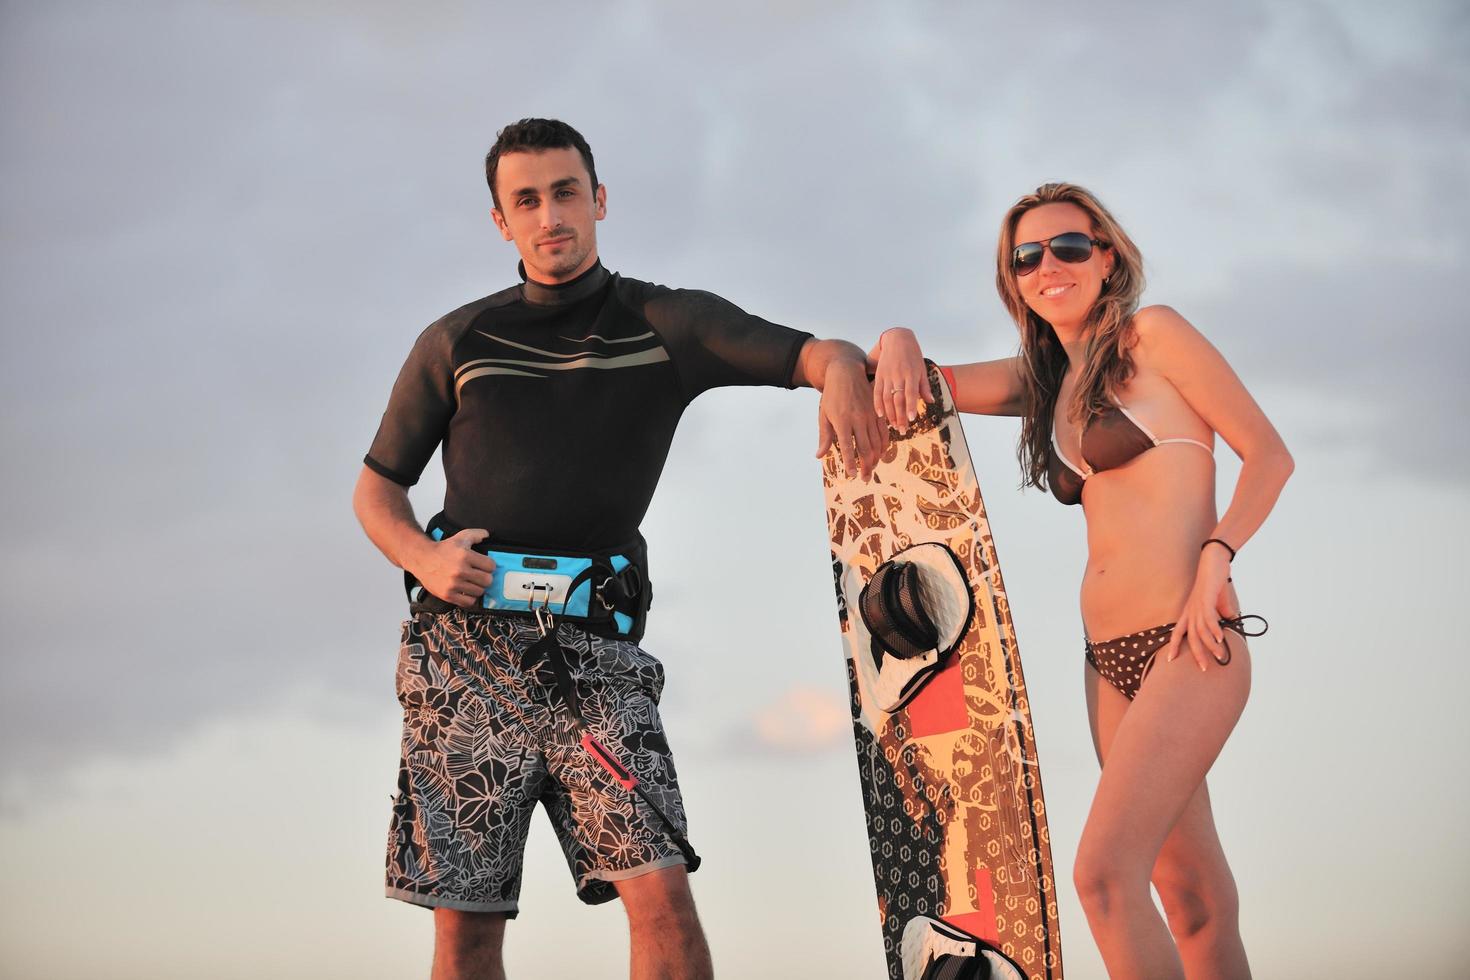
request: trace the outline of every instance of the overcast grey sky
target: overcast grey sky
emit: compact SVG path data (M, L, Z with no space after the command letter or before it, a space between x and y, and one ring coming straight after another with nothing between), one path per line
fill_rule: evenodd
M353 976L398 976L427 963L427 915L376 898L397 752L392 670L402 592L349 513L349 491L402 357L431 319L513 281L515 255L491 227L480 160L500 125L529 114L565 117L589 137L610 199L599 242L607 266L642 279L713 290L768 318L865 344L895 322L913 326L941 361L1002 356L1016 341L992 287L995 228L1007 205L1044 179L1072 179L1097 190L1145 251L1152 300L1178 307L1228 356L1296 452L1299 468L1274 517L1241 557L1243 597L1274 624L1258 645L1254 700L1211 781L1260 975L1313 975L1346 925L1402 939L1399 961L1438 977L1470 952L1457 921L1470 892L1470 849L1464 843L1466 735L1457 576L1467 541L1465 274L1470 253L1470 13L1458 3L1047 4L754 4L735 9L647 2L511 5L237 2L0 4L0 433L4 451L0 832L7 865L0 956L23 976L179 976L322 975L323 945L347 952ZM688 413L646 527L660 593L647 645L669 668L665 710L706 866L696 889L726 976L757 976L765 957L800 965L804 932L846 950L853 975L872 975L871 895L814 461L814 395L766 390L713 392ZM1083 558L1080 515L1015 488L1014 423L974 418L967 425L1010 588L1032 694L1059 872L1067 872L1095 777L1082 711L1076 594ZM579 910L540 825L511 961L571 919L621 950L618 912ZM1062 908L1069 976L1102 976L1075 903ZM730 583L778 577L781 597L752 622L725 602ZM78 914L101 941L97 961L71 943ZM443 483L430 476L413 496L431 514ZM1222 498L1236 469L1221 457Z

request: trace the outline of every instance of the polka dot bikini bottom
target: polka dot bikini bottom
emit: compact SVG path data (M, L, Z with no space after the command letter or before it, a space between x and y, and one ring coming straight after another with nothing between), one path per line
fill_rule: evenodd
M1087 640L1085 647L1086 660L1099 674L1130 700L1134 699L1143 680L1154 661L1158 651L1169 642L1175 623L1169 623L1117 638L1096 643ZM1222 626L1244 637L1262 636L1268 627L1264 618L1256 615L1244 615L1236 618L1219 620ZM1232 657L1227 644L1224 658L1214 658L1222 666L1228 665ZM1252 619L1261 621L1260 629L1248 631L1244 622Z

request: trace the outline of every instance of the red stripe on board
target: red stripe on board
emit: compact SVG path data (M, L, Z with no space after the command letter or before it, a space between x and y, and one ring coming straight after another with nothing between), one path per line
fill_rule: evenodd
M951 655L949 664L932 676L907 707L909 739L968 729L970 725L964 697L962 673L958 656Z
M975 881L978 911L944 916L943 921L996 945L1000 943L999 929L996 920L993 889L989 870L982 867L975 870Z

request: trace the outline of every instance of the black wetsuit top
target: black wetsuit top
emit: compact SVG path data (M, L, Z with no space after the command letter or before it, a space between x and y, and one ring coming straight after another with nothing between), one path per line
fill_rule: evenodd
M498 544L586 551L632 542L654 492L682 411L700 392L723 385L790 385L798 355L809 334L765 321L708 292L672 289L608 273L600 263L575 280L555 287L528 281L462 307L431 325L421 334L400 373L378 431L364 462L379 475L405 486L414 485L441 441L447 484L444 512L452 526L486 528Z

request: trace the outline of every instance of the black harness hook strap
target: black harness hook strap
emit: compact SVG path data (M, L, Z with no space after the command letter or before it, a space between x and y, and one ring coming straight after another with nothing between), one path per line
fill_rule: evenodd
M556 694L571 720L574 734L578 735L582 746L606 773L645 803L658 819L668 835L684 856L689 873L698 869L701 859L669 816L650 797L634 777L603 744L592 735L581 711L567 660L567 652L556 639L555 632L544 634L522 653L522 667L529 673L536 672L543 661L549 666L553 676Z

